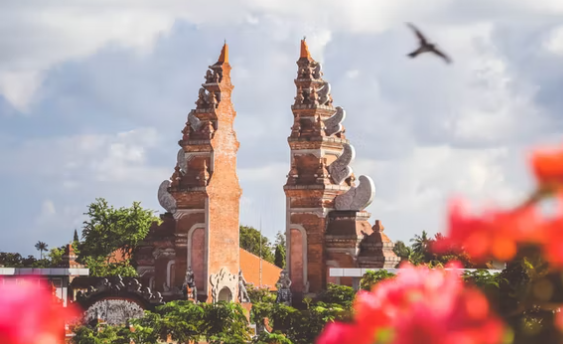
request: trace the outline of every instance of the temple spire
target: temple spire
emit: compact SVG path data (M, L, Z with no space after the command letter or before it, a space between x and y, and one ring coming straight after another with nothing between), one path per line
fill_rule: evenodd
M218 65L223 64L228 64L229 62L229 53L228 46L225 39L223 48L222 48L220 56L216 64Z
M312 59L306 42L305 39L307 37L304 37L301 41L300 58Z

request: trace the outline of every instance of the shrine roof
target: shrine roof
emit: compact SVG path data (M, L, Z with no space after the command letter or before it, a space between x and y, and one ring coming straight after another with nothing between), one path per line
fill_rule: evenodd
M273 264L262 259L262 276L260 282L260 258L257 256L241 248L240 251L240 267L247 282L252 284L256 287L262 286L263 287L267 287L272 291L277 290L276 283L278 280L282 269Z

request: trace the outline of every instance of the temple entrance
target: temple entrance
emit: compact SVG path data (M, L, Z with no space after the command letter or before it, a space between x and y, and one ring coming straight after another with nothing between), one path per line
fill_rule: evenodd
M223 287L219 293L218 299L220 300L218 301L224 301L231 302L232 300L233 299L231 290L227 287Z

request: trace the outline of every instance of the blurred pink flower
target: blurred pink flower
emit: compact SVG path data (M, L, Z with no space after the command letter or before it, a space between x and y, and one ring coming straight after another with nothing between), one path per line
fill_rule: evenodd
M64 344L65 330L65 324L78 314L77 310L72 307L65 308L56 298L49 287L38 278L30 277L23 279L18 279L18 285L15 280L0 278L0 343L5 344Z
M373 343L377 337L379 342L398 344L430 343L434 344L459 343L486 344L499 342L503 334L504 326L500 320L490 312L488 302L483 294L476 289L464 285L458 270L430 269L424 266L416 267L406 263L396 277L378 283L371 292L359 293L355 302L355 322L351 324L330 324L319 338L317 344L348 343L352 344ZM458 268L460 265L454 264L449 268Z

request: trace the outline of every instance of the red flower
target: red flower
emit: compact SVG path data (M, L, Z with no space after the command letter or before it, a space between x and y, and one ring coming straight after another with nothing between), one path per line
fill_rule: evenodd
M56 301L50 289L44 284L40 284L40 279L34 278L18 279L18 285L13 279L0 279L0 344L59 344L64 342L65 325L70 319L78 314L74 308L66 308Z
M450 203L449 216L449 226L446 238L435 243L433 247L438 253L452 246L462 247L473 260L482 261L492 258L502 261L508 261L515 256L517 249L517 244L525 241L529 242L538 240L536 229L538 222L535 208L531 207L519 208L515 210L503 212L497 211L489 211L479 216L473 216L469 215L463 202L458 199Z
M541 186L556 187L563 185L563 150L554 150L550 151L537 151L532 155L531 160L532 168L538 182Z
M407 263L396 277L378 283L370 293L359 293L354 306L356 311L354 324L330 324L319 339L318 344L346 343L373 343L375 339L383 334L387 335L381 342L396 344L430 343L435 344L465 343L478 344L491 344L499 342L503 334L503 325L499 319L490 312L487 300L477 289L465 287L460 275L460 270L449 271L436 269L432 270L425 267L413 267ZM450 269L459 265L449 265Z

